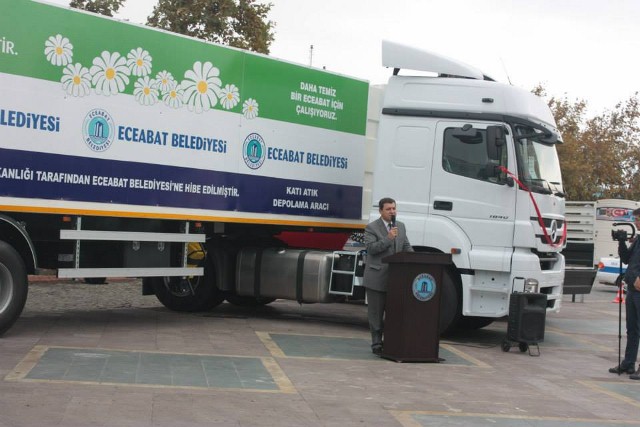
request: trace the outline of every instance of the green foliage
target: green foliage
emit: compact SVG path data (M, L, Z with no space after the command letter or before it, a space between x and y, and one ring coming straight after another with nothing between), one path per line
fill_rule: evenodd
M116 13L123 4L125 0L71 0L69 6L74 8L81 9L111 17Z
M637 92L627 100L619 103L612 109L590 118L586 118L587 101L583 100L570 101L566 98L551 97L547 101L553 113L564 140L557 148L562 170L564 188L568 200L582 200L586 201L607 198L616 198L634 200L640 200L640 106ZM536 95L545 96L544 88L538 86L533 91Z
M160 0L146 23L151 26L217 43L225 44L235 47L268 54L270 45L274 38L273 29L275 24L267 19L267 15L272 7L272 3L262 4L256 3L256 0Z

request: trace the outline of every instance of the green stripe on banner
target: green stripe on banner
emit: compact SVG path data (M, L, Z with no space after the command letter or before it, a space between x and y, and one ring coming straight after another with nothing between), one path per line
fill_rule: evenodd
M153 94L144 93L156 91L157 102L176 100L181 97L184 104L178 107L202 113L215 109L242 114L248 118L265 118L361 135L365 135L368 86L367 82L281 61L244 51L216 45L186 37L59 7L26 0L12 0L0 16L0 72L56 82L72 96L71 90L82 90L82 84L73 85L73 78L86 79L89 89L85 96L100 97L97 91L109 82L120 83L111 95L118 93L136 96L141 108L153 104ZM172 84L177 93L171 93Z

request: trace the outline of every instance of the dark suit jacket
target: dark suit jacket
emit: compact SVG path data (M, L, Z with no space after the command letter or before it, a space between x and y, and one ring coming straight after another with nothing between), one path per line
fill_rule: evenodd
M627 285L627 293L636 292L640 292L634 288L634 283L637 277L640 277L640 239L635 239L631 245L627 248L625 241L619 242L618 252L621 260L620 261L628 265L624 276L624 280Z
M406 230L405 225L401 222L395 222L398 229L398 234L396 238L392 240L387 237L389 231L381 217L377 220L372 222L365 227L365 242L367 253L363 281L366 288L385 292L387 288L388 264L380 261L385 257L398 252L409 252L413 251L406 234Z

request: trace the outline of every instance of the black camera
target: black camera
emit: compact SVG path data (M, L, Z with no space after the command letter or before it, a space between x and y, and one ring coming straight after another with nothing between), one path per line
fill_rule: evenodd
M612 237L612 239L621 242L623 242L627 240L627 231L625 230L613 230L611 231Z

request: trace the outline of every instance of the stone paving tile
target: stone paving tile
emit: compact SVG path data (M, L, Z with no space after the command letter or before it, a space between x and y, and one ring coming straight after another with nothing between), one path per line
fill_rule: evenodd
M623 381L625 382L615 381L584 381L582 383L590 387L594 390L628 403L630 406L640 408L640 384L637 384L637 380L631 380L634 382ZM627 375L622 375L617 379L622 380L626 379Z
M462 415L439 413L416 413L406 412L408 413L397 412L395 414L401 424L407 427L411 426L428 427L457 426L461 425L473 427L477 426L481 427L489 425L499 427L579 427L634 426L640 426L640 422L629 422L609 421L598 419L572 419L568 418L500 416L493 414L462 414Z
M273 356L330 359L376 360L380 358L371 353L369 340L364 338L340 337L294 334L270 333L257 332L258 334L272 351ZM444 364L472 365L476 361L450 345L444 344L439 347L439 356ZM479 361L477 365L484 365Z
M258 358L183 354L152 353L97 349L41 347L34 351L39 355L32 357L34 363L32 368L19 368L29 371L16 374L15 380L30 380L96 383L171 386L213 388L229 388L251 390L280 391L280 386L262 360Z

